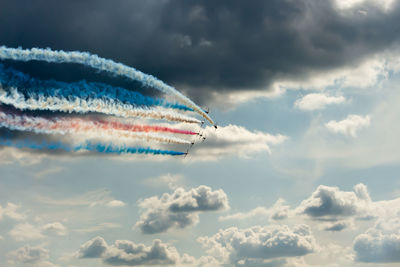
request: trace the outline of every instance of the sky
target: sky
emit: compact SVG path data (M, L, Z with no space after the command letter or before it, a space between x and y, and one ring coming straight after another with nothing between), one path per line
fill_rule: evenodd
M209 123L190 127L183 122L159 123L203 133L204 143L197 137L187 156L110 154L83 152L68 152L0 146L0 266L65 266L69 267L112 266L332 266L398 266L400 262L400 136L400 24L400 0L296 0L242 1L132 0L44 1L4 0L0 9L0 46L88 52L129 66L158 78L172 86L206 110L218 126L217 130ZM162 93L133 81L78 64L58 64L34 61L24 62L0 59L1 68L11 68L41 80L53 80L80 86L83 79L90 85L96 82L139 92L150 97L165 97ZM12 140L72 141L67 136L49 137L27 131L11 131ZM186 151L190 144L159 145L155 148ZM33 111L30 116L62 116L63 112ZM10 138L10 130L0 123L0 139ZM0 113L13 108L2 103ZM142 141L144 145L154 146L154 141ZM188 111L180 111L186 115L200 116Z

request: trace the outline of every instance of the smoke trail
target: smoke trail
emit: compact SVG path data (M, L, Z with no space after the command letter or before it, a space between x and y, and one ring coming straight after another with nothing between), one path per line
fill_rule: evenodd
M76 51L70 52L66 52L61 50L55 51L48 49L44 49L34 48L30 49L14 48L8 48L4 46L0 46L0 59L9 59L23 61L39 60L54 63L76 63L85 65L99 70L108 72L134 80L136 80L149 87L155 88L165 93L174 97L183 104L191 108L206 119L212 124L214 124L213 120L198 106L188 98L171 86L168 85L153 76L146 74L135 69L136 68L129 67L121 63L117 63L109 59L105 59L95 55L85 52L80 52Z
M104 127L106 123L98 123L91 121L86 121L78 119L59 119L49 120L45 118L22 115L21 117L14 114L8 114L1 111L0 108L0 127L4 127L12 130L25 131L30 131L42 134L85 134L86 137L94 137L96 138L104 136L113 138L113 140L122 138L137 139L149 141L155 141L163 143L184 144L190 144L190 141L179 138L144 132L135 132L127 130L122 130L109 127Z
M121 103L121 102L112 100L106 101L102 99L92 99L87 101L82 99L76 98L72 101L66 98L50 97L45 97L41 96L37 99L31 98L25 99L24 95L20 93L15 88L11 88L8 92L4 91L0 84L0 103L11 105L20 110L45 110L52 111L84 113L94 112L126 118L137 117L144 117L161 120L164 119L171 121L176 121L190 123L200 123L200 120L174 112L158 109L150 109L136 108L131 105Z
M160 126L144 125L135 125L117 122L103 121L96 121L95 123L101 124L100 127L106 128L110 128L129 131L140 132L165 132L178 134L191 135L198 135L198 133L192 131L176 129L167 127Z
M148 148L123 146L107 145L96 143L87 142L79 145L73 146L69 146L60 142L35 142L28 140L11 140L0 136L0 145L8 146L12 147L21 148L37 149L41 150L45 149L50 150L63 150L69 152L86 151L90 151L109 154L144 154L163 155L167 155L176 156L182 155L186 154L183 152L168 150L163 150Z
M151 106L162 106L168 108L173 108L188 111L193 111L193 110L183 105L168 102L162 99L155 99L151 97L144 96L140 93L131 91L126 89L109 85L102 83L81 81L72 83L68 83L52 80L39 80L21 72L13 69L4 67L4 65L0 64L0 83L6 91L9 88L18 88L21 93L28 97L36 99L42 96L47 97L51 96L55 97L72 98L78 98L86 100L98 98L108 100L113 100L117 99L125 104Z

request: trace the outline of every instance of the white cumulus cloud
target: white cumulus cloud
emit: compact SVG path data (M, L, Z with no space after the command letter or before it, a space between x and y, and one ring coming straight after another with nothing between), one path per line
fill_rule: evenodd
M308 111L320 109L326 108L324 107L331 104L339 104L345 102L345 98L342 96L330 96L320 93L311 93L313 94L308 94L299 99L295 102L294 106L301 110L310 110Z
M265 152L271 153L271 146L283 143L288 138L285 136L280 134L276 135L258 131L251 131L242 126L232 125L218 127L217 131L211 126L207 126L204 130L203 134L207 139L203 143L196 145L190 150L189 155L198 160L211 160L226 156L230 156L234 155L247 158L256 153Z
M330 131L334 133L338 133L342 134L346 136L356 137L357 133L360 129L368 127L370 124L370 116L348 115L344 120L338 121L332 120L325 124L326 128Z
M206 236L198 238L198 240L211 256L212 255L223 262L237 264L243 263L248 259L259 259L264 260L285 257L290 257L303 256L313 252L317 249L317 245L315 239L307 225L297 225L292 228L285 225L272 225L267 227L257 226L244 229L240 229L233 227L227 229L221 230L216 234L210 237Z

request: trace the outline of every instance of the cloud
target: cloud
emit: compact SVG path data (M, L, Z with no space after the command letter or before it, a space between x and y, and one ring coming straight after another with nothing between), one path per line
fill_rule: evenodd
M54 223L49 223L42 226L35 226L29 223L21 223L14 226L14 228L9 231L9 235L17 241L26 241L43 239L48 235L64 236L67 235L67 229L62 223L58 222L52 222Z
M28 223L20 223L22 224L17 224L14 228L9 231L9 235L17 241L26 241L42 239L45 237L40 230L36 227Z
M350 225L350 223L346 221L341 221L337 222L334 222L330 224L329 224L323 228L326 231L331 231L335 232L337 231L341 231L349 227Z
M267 133L256 131L250 131L241 126L233 125L219 127L216 131L214 127L208 126L204 129L203 134L207 139L199 145L195 145L189 152L189 156L197 160L211 160L232 155L247 158L256 153L265 152L271 153L270 146L282 144L287 138L286 136L278 134L279 135L274 135Z
M328 96L324 94L318 93L312 93L314 94L309 94L304 96L300 99L296 100L294 106L301 110L305 110L309 111L314 110L321 109L325 108L325 106L333 104L339 104L344 102L345 98L342 96Z
M370 124L370 116L366 116L352 115L348 115L344 120L338 121L332 120L325 124L326 128L330 131L334 133L338 133L342 134L346 136L356 137L357 133L360 129L368 127Z
M179 262L180 256L175 247L166 244L157 239L153 241L152 246L147 246L143 244L136 244L133 242L126 240L116 240L114 244L109 246L103 238L98 236L82 245L78 252L78 258L101 258L104 263L110 265L118 266L122 265L126 266L149 265L171 265Z
M278 199L276 203L274 204L270 210L270 218L273 220L282 220L288 218L290 206L286 205L283 204L285 204L285 200L281 199Z
M20 207L17 205L9 202L4 209L0 204L0 220L1 220L5 217L6 217L19 221L25 219L25 214L20 213L17 211Z
M285 201L282 199L278 199L278 200L272 207L268 209L264 207L260 206L253 209L248 212L240 212L228 215L218 217L220 221L233 220L243 220L264 217L268 217L273 220L282 220L287 218L289 214L289 210L290 206L284 205Z
M264 207L260 206L261 207L257 207L247 212L240 212L228 215L220 216L219 219L220 221L235 220L243 220L260 217L267 217L270 213L268 209Z
M155 178L149 178L143 181L144 184L148 186L157 187L163 186L167 185L169 189L176 189L178 186L178 184L181 184L184 177L182 174L173 174L167 173Z
M53 223L49 223L43 226L42 229L42 233L47 234L52 234L60 236L65 236L67 233L67 229L64 225L59 222L55 222Z
M393 218L389 220L381 220L377 222L375 226L369 229L364 233L359 235L355 238L353 248L356 253L356 261L374 263L381 263L400 262L400 219L391 217Z
M297 207L296 212L300 214L304 214L314 219L329 220L336 220L340 218L356 216L364 216L370 210L371 201L366 186L362 184L359 184L354 187L354 192L341 191L338 187L332 187L321 185L316 189L309 198L301 202L301 204Z
M171 194L165 193L160 197L155 196L139 201L139 207L145 210L141 215L139 220L135 226L139 228L143 233L150 234L164 232L172 228L181 229L197 223L198 221L198 212L215 211L228 209L229 207L227 196L224 191L220 189L214 191L209 187L203 185L196 188L193 188L187 191L182 188L178 188Z
M43 159L44 155L42 154L36 154L34 157L31 152L25 151L23 151L19 149L11 147L0 147L0 164L9 164L18 162L19 164L24 166L27 165L31 165L38 164Z
M21 266L21 264L34 264L37 266L50 266L51 263L46 261L49 257L49 252L48 250L41 247L32 247L28 245L24 245L26 246L21 247L14 251L9 252L7 256L8 260L9 258L9 263L14 264L17 266Z
M313 252L317 249L316 241L307 225L295 225L292 229L285 225L272 225L267 227L257 226L245 229L240 229L233 227L227 229L221 230L216 234L210 237L206 236L197 239L207 251L211 255L224 262L229 263L239 263L251 259L274 259L282 257L292 257L303 256Z
M89 233L101 231L107 229L120 228L121 226L121 225L117 223L106 222L85 228L77 229L73 231L78 232Z
M130 241L124 240L117 240L113 246L109 247L107 254L104 259L104 262L111 265L126 265L130 266L143 265L168 265L176 263L179 259L179 255L177 251L174 247L162 243L161 240L156 239L150 247L142 244L136 244Z
M48 197L38 196L38 201L45 204L49 205L62 206L86 206L91 207L100 206L115 207L119 207L125 203L121 201L113 199L111 196L111 192L105 189L99 189L97 190L90 191L83 194L68 198L63 199L61 198L57 199L53 199Z
M82 245L81 246L78 252L78 257L81 258L99 258L104 254L108 247L108 246L105 240L101 237L98 236L88 241Z
M106 206L111 207L122 207L126 205L125 203L119 200L113 200L109 201L106 205Z
M368 5L372 5L376 7L381 8L385 11L389 11L392 6L395 2L395 0L379 0L381 1L373 0L335 0L335 3L338 8L342 10L358 8L362 8L364 6L368 7Z
M399 6L396 1L386 1L358 0L298 1L294 2L277 0L244 2L236 1L229 4L204 1L189 3L183 0L173 1L128 1L116 6L106 0L92 1L70 5L61 2L30 4L25 8L33 11L23 17L16 15L20 8L19 2L13 1L2 6L3 22L0 29L0 38L4 45L30 47L38 46L69 50L87 50L141 69L179 87L187 89L190 96L204 102L211 100L215 92L225 95L239 91L272 91L275 85L287 81L294 83L342 68L351 68L380 51L391 48L400 41L394 27L399 23ZM73 80L79 79L81 74L79 70L65 72L58 68L36 68L32 65L23 67L38 76L48 76ZM55 15L48 10L63 10L62 14ZM91 7L95 4L100 7L94 14ZM64 23L68 20L80 23ZM127 82L121 81L128 88Z

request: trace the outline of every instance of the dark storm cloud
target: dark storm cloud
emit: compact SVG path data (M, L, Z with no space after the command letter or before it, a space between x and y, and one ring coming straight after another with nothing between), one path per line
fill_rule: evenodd
M143 71L157 76L174 85L180 85L179 89L190 88L189 95L197 100L206 100L213 90L225 92L246 88L253 89L264 89L276 79L305 77L310 70L326 70L358 62L369 55L398 43L399 36L400 5L395 3L387 12L367 1L361 6L340 13L331 1L301 0L239 1L235 0L213 1L189 1L185 0L157 1L153 0L145 1L126 0L122 1L95 0L85 1L3 1L0 11L0 41L7 46L40 47L50 47L57 49L89 51L138 68Z

